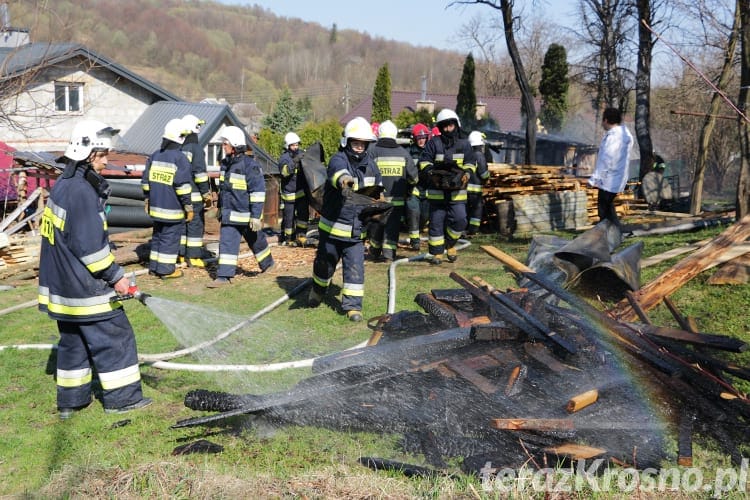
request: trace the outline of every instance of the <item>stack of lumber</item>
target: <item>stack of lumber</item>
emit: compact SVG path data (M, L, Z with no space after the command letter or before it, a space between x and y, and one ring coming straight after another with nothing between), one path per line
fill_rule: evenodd
M7 245L0 248L0 267L15 264L19 264L36 261L39 257L40 240L38 236L29 236L25 237L10 237Z
M645 208L642 203L637 204L634 191L626 191L617 195L614 201L615 209L619 217L623 217L628 215L635 209ZM599 220L597 207L598 195L598 190L592 187L584 181L581 185L585 186L587 197L587 215L592 224Z
M488 217L497 217L500 233L530 233L537 231L580 228L589 224L587 211L590 201L580 179L564 175L561 167L500 164L495 163L487 165L491 175L486 183L483 192L485 204L488 209Z

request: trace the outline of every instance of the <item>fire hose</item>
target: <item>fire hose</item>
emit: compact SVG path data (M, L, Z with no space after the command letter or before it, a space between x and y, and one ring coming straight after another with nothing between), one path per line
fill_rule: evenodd
M309 286L312 282L312 278L307 278L293 289L246 320L239 323L221 333L212 339L177 351L154 354L138 354L139 361L154 368L200 372L238 371L261 372L279 371L286 369L311 367L318 357L275 363L240 365L200 364L180 363L171 362L167 360L193 353L226 338L233 333L245 327L276 308ZM388 306L387 314L395 314L396 286L396 267L404 263L421 261L429 258L429 254L424 253L412 257L394 260L389 269ZM127 295L115 297L112 300L122 300L135 299L146 305L150 295L141 291L135 286L134 277L139 272L134 272ZM21 345L0 346L0 351L7 349L30 349L49 350L57 348L57 344L19 344ZM8 312L35 304L35 300L1 311ZM465 240L459 240L456 249L460 250L468 247L471 243ZM366 347L369 341L364 341L345 350L345 351Z

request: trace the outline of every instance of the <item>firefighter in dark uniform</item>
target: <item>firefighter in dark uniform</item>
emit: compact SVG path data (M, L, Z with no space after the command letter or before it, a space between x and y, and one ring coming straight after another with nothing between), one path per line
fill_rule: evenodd
M153 229L149 259L149 273L164 279L182 278L182 270L176 267L181 239L185 231L185 225L193 220L194 213L191 198L191 166L181 149L187 131L182 119L172 119L165 126L160 149L154 152L147 160L141 183L144 194L146 212L153 220Z
M309 220L309 206L305 192L305 179L300 164L303 152L300 148L300 138L295 132L289 132L284 136L285 150L279 158L278 165L282 181L281 188L281 199L283 204L282 229L280 244L285 245L297 244L299 246L306 246Z
M485 147L484 134L478 131L472 131L469 135L468 139L471 146L475 153L476 167L470 171L470 176L467 187L467 210L468 222L467 235L473 235L478 233L480 228L483 215L483 197L482 186L490 176L484 150Z
M368 155L374 160L380 171L384 188L385 201L392 203L393 207L384 224L374 224L375 234L370 235L370 250L376 258L381 256L386 261L392 261L396 258L397 248L402 219L405 213L405 206L407 195L414 187L418 180L418 169L409 153L396 142L398 130L395 124L389 120L381 123L379 129L379 137L376 143L368 148Z
M205 227L205 210L211 208L213 203L206 166L205 152L199 143L198 134L205 121L189 113L182 118L185 128L189 133L185 138L181 148L191 165L191 200L193 208L193 219L186 224L186 231L181 242L180 255L184 257L188 265L194 267L205 267L204 261L203 238Z
M230 283L231 278L235 277L241 240L243 237L254 254L261 271L265 272L275 265L265 234L262 230L262 218L265 199L265 182L261 167L257 161L246 153L248 149L244 132L237 126L228 126L223 130L221 138L225 157L221 161L219 200L220 219L221 223L218 267L215 279L206 286L216 288Z
M342 140L342 150L332 155L327 168L327 181L324 189L322 210L319 223L319 242L313 265L313 284L308 297L308 306L313 307L319 306L329 286L338 262L343 259L342 308L348 319L355 322L362 321L362 308L364 292L364 240L367 235L366 229L359 217L362 207L346 202L352 193L382 186L381 175L373 160L367 155L367 146L376 140L369 122L360 116L346 123Z
M475 168L475 155L467 139L460 138L460 121L455 112L449 109L443 109L437 114L436 125L441 134L428 141L420 157L420 177L428 183L428 198L430 205L429 240L429 252L432 264L440 264L445 253L449 262L455 262L457 258L456 243L467 227L467 216L466 212L467 192L466 187L471 173ZM445 183L438 181L445 178Z
M429 203L427 199L426 187L419 181L413 188L406 201L406 220L411 250L420 250L420 235L422 228L427 226L429 211ZM412 128L412 142L408 152L417 166L421 155L425 146L431 135L430 129L425 125L421 123L417 123Z
M42 238L39 272L39 309L57 321L60 338L57 351L56 383L59 418L66 419L91 403L93 370L97 375L101 389L101 401L107 413L120 413L144 407L151 403L151 399L143 397L135 336L131 325L117 296L128 294L129 282L122 268L116 263L109 245L105 206L110 191L107 182L99 173L107 166L107 156L117 131L98 121L83 121L76 125L65 153L66 168L52 189L43 213L40 229Z

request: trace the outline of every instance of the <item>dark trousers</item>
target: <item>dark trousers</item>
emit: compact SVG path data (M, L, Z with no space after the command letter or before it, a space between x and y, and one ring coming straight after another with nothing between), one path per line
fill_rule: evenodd
M461 237L467 226L466 203L460 202L430 201L430 207L429 238L429 251L430 255L442 255L446 248L452 248Z
M331 238L329 234L321 231L320 238L313 266L313 288L324 296L339 261L342 260L343 287L342 292L342 307L343 311L355 310L362 311L364 291L364 243L360 241L343 241Z
M204 204L202 201L197 203L193 202L194 217L192 221L186 224L186 231L184 240L181 242L180 255L190 259L200 259L203 255L203 240L205 225L205 215Z
M607 219L617 226L620 226L620 222L616 213L614 205L614 200L618 193L612 193L598 188L598 193L597 208L600 221Z
M470 234L478 233L480 228L483 214L483 199L481 194L469 194L467 202L468 230Z
M119 408L139 401L143 398L135 337L132 327L123 309L119 309L115 317L104 320L81 323L77 322L57 321L60 335L57 353L57 404L59 408L73 408L85 406L91 402L93 368L98 376L102 391L102 403L105 408Z
M235 276L238 262L241 239L244 238L254 254L262 273L265 270L274 263L264 231L255 232L250 230L248 226L230 225L221 225L220 234L219 254L217 276L219 278L231 278Z
M296 233L297 236L306 236L309 218L309 205L305 196L291 201L285 200L282 215L282 233L283 241L291 241Z
M159 275L167 275L173 273L175 269L182 235L185 230L185 222L169 223L154 221L149 260L149 270Z

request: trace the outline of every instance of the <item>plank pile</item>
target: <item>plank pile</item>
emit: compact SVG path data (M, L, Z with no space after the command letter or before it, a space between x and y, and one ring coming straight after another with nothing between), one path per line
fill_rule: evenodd
M529 234L537 231L581 228L598 221L597 206L597 190L589 186L585 179L564 174L562 167L551 166L519 165L493 163L488 165L490 176L483 189L486 211L486 222L490 224L496 219L500 234L522 233ZM615 200L615 206L620 216L628 215L628 204L636 199L631 191L619 195Z

